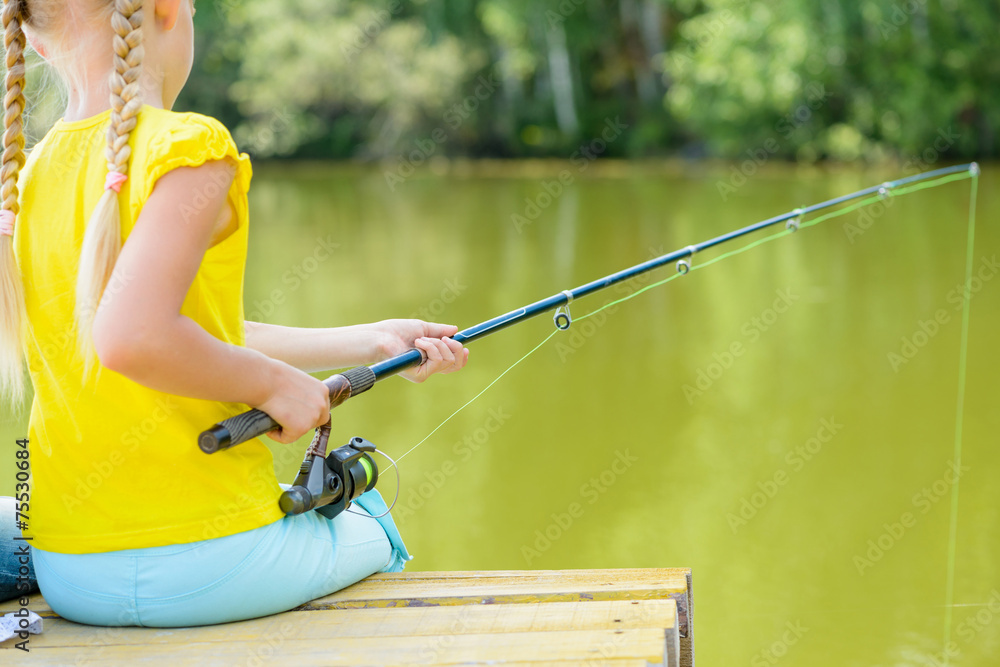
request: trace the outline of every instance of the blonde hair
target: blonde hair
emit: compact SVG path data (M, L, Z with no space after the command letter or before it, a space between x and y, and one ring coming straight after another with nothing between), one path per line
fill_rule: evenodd
M111 21L113 30L114 68L110 81L112 110L106 152L108 173L116 172L127 177L131 149L128 143L131 131L135 128L142 104L140 81L144 51L142 44L142 0L115 0ZM117 191L106 187L87 225L83 242L77 279L75 317L78 347L89 366L93 356L92 326L103 292L110 279L121 248L120 210Z
M107 136L106 156L108 171L127 176L131 151L128 141L142 105L140 82L144 52L142 38L143 0L112 0L110 19L113 35L113 69L110 79L111 118ZM3 0L2 16L6 51L3 152L0 173L2 208L16 216L19 212L17 179L24 162L25 56L26 40L22 25L30 25L40 31L47 30L54 21L54 11L40 3L37 27L27 0ZM97 310L121 249L121 215L117 191L106 187L86 226L78 271L74 317L78 347L89 369L94 356L92 329ZM23 282L14 257L12 237L0 235L0 304L4 320L0 324L0 396L19 403L24 393L23 337L26 325Z
M3 151L0 166L0 195L3 209L16 217L19 211L17 176L25 162L23 122L25 73L25 57L26 39L21 23L27 11L20 0L4 0L2 13L6 63L4 115ZM3 311L0 327L0 394L18 404L24 397L24 368L21 342L26 321L23 283L15 260L12 236L0 235L0 305Z

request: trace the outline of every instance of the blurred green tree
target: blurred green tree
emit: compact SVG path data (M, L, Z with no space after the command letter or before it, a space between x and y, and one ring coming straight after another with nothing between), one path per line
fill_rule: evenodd
M238 141L255 155L370 159L403 155L437 131L447 137L440 151L471 156L567 156L581 143L599 135L607 120L619 117L630 127L624 138L607 147L607 155L634 156L674 154L742 158L762 152L802 160L901 157L921 166L940 159L995 156L998 149L997 126L1000 119L1000 2L966 0L765 0L434 0L202 0L196 17L199 56L181 105L215 115L234 128Z

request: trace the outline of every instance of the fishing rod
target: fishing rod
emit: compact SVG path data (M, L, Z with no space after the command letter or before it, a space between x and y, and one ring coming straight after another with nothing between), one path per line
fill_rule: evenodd
M458 332L452 338L462 344L471 342L548 311L555 310L554 323L561 330L568 329L573 321L568 308L572 301L675 262L678 273L687 273L691 267L690 259L694 254L782 223L790 230L797 230L803 217L808 214L871 195L888 196L894 188L966 171L977 176L979 168L976 162L934 170L887 182L782 214L672 252L514 310ZM286 490L281 503L286 513L300 513L320 504L322 494L330 495L330 486L339 486L333 495L338 503L348 496L372 487L377 476L377 469L369 454L375 447L358 437L331 454L322 474L315 472L313 462L325 456L329 425L322 436L320 428L307 452L292 491L299 490L293 499ZM330 393L331 409L372 388L377 382L423 362L426 358L420 350L412 349L384 361L339 372L324 381ZM272 417L257 408L219 422L199 435L198 444L202 451L211 454L237 445L281 427ZM338 474L330 472L330 458L349 460L347 464L340 463L340 480L332 481ZM344 477L353 466L355 483L352 493L345 489Z

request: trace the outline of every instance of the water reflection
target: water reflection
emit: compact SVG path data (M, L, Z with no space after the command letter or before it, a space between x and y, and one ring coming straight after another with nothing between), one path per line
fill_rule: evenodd
M619 306L611 317L556 337L406 459L400 522L419 569L450 569L693 566L697 590L699 659L706 664L929 664L941 647L950 492L928 503L921 490L942 478L952 460L960 314L948 294L963 278L968 182L894 199L876 218L852 214L698 271ZM256 221L276 220L280 205L296 212L283 224L257 222L248 294L265 290L279 268L301 256L315 235L332 232L344 249L274 320L319 326L410 314L436 300L448 280L464 287L439 318L465 326L650 257L784 211L885 180L891 173L766 171L722 202L715 172L689 176L639 169L602 178L580 178L525 226L515 222L560 167L542 164L530 179L502 175L412 179L390 196L376 171L315 173L307 184L299 175L260 170L272 200L254 199ZM991 334L997 325L1000 289L987 281L973 300L962 484L957 551L956 603L983 602L999 584L995 564L998 495L987 471L994 470L996 353ZM335 414L340 435L362 434L390 450L405 451L551 331L551 319L543 317L475 344L467 372L419 387L393 380ZM989 169L982 185L977 264L997 250ZM949 317L908 362L893 369L888 357L942 308ZM962 645L958 664L981 664L997 652L998 630L988 626ZM618 291L573 303L578 315L627 292ZM808 629L780 648L789 625ZM956 607L954 627L969 613Z

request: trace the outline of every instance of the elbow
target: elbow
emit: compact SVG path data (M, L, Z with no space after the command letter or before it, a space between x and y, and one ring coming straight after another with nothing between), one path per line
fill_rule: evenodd
M95 338L95 350L101 366L127 377L131 376L131 370L135 365L135 361L138 356L127 342L111 338Z
M93 333L94 349L101 366L131 379L141 375L144 369L148 369L155 342L151 340L151 336L140 327L109 326L99 319L94 322Z

